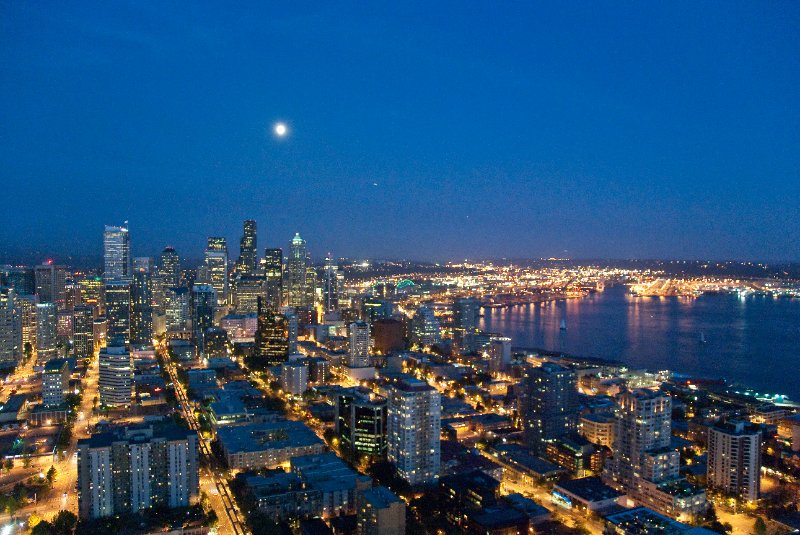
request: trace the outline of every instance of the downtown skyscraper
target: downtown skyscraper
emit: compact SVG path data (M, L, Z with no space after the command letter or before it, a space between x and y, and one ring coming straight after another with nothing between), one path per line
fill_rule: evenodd
M526 445L539 454L543 454L548 443L577 430L578 396L575 373L570 369L554 363L545 363L538 367L531 367L526 370L522 383L522 390L519 400L519 412L523 427L523 438Z
M132 273L132 260L130 248L130 237L127 222L121 226L114 226L106 225L104 233L104 279L107 281L128 279Z
M207 246L204 256L204 264L202 270L201 281L212 286L216 292L217 300L217 304L222 305L227 303L228 299L229 284L228 271L228 251L225 237L208 237Z
M289 254L287 262L287 303L288 307L301 308L309 306L307 287L307 278L308 256L306 241L302 239L297 232L295 236L291 241L289 248Z
M237 272L241 275L249 276L256 274L257 266L257 231L256 221L248 219L244 221L243 228L243 234L240 241L240 254L236 266Z

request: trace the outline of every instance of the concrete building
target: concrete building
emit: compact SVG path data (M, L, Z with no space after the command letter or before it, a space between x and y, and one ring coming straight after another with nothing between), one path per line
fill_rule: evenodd
M111 431L97 434L78 442L78 468L79 516L84 519L98 518L134 512L158 505L173 508L191 505L199 496L199 469L198 438L195 432L168 424L148 425L144 424L115 429Z
M35 273L36 293L40 303L54 303L58 309L64 308L66 300L66 267L56 265L49 261L35 267Z
M511 364L511 338L503 336L491 336L486 352L488 357L490 371L496 373L502 373L507 371Z
M323 453L325 449L325 445L310 428L300 421L277 421L279 422L256 423L218 428L217 434L223 455L230 469L246 469L273 468L297 456Z
M616 420L613 415L606 413L592 413L584 415L580 418L579 427L579 433L589 441L599 446L613 447L616 424Z
M363 321L358 321L350 323L348 331L349 339L349 349L348 362L349 366L355 368L362 367L366 367L370 365L370 359L369 355L370 347L370 329L369 324Z
M424 382L409 376L390 386L388 400L387 424L388 446L387 456L389 461L395 464L398 475L413 485L431 483L438 481L441 460L440 454L441 408L440 395L438 391Z
M23 337L23 320L21 307L18 307L16 293L13 289L3 289L0 293L0 366L14 366L22 359L24 354Z
M741 421L730 421L715 424L709 429L708 446L707 481L708 487L720 490L724 493L748 501L756 501L760 494L761 447L762 434L759 426Z
M361 492L357 515L357 535L405 535L405 520L406 508L405 503L387 488L382 486L377 486Z
M133 370L131 354L119 338L118 338L110 341L108 346L100 350L99 358L100 373L99 382L99 392L100 404L108 406L125 406L131 403L133 388Z
M373 338L373 348L378 354L385 355L398 351L402 351L405 347L405 343L403 335L403 325L401 321L394 319L379 319L372 324Z
M545 363L541 366L526 369L522 384L522 390L519 400L519 411L523 424L523 438L526 445L540 455L544 454L548 442L565 436L575 431L577 427L578 397L575 373L568 368L552 363Z
M55 303L45 302L36 305L36 342L37 360L41 362L57 357L58 326L58 315Z
M308 365L302 360L294 360L282 364L281 369L281 386L283 391L295 396L301 396L308 388Z
M130 343L130 326L131 302L130 283L126 281L111 281L106 283L105 290L106 312L106 335L108 340L112 340L116 338L121 338L125 344Z
M417 309L411 321L411 343L421 347L429 347L437 345L441 342L440 324L434 313L432 308L426 306L422 306Z
M46 363L42 375L42 394L43 404L47 407L56 407L65 404L65 397L68 392L70 375L69 365L67 359L53 359Z
M93 356L94 352L94 307L87 305L80 305L73 308L72 334L73 350L74 355L81 358L88 358Z

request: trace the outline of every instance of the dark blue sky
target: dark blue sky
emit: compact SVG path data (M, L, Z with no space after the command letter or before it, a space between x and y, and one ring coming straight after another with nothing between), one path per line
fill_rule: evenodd
M294 9L269 9L260 2L224 9L220 3L116 2L3 2L0 6L0 177L4 202L0 215L0 262L29 251L51 255L100 256L102 225L129 220L135 255L154 255L166 244L174 244L184 256L199 256L207 235L227 235L236 254L242 218L258 219L259 247L283 245L299 230L315 255L430 258L551 256L800 259L800 2L559 2L552 5L498 3L331 3ZM285 120L292 130L288 139L276 140L269 131L275 120Z

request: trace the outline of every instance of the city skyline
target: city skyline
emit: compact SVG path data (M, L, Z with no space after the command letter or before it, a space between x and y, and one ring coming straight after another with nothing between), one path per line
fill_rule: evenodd
M244 218L260 221L261 245L282 246L298 230L320 258L329 250L340 256L445 260L482 257L685 258L790 261L800 259L800 222L791 201L799 192L800 108L792 95L800 80L797 28L800 10L793 2L762 6L739 3L724 7L664 6L517 6L500 13L479 6L390 8L318 7L309 11L201 6L190 14L175 6L63 6L11 5L4 10L0 60L7 75L0 86L3 101L0 158L13 208L0 214L0 262L37 250L43 258L80 254L99 257L96 220L113 225L130 219L138 255L154 256L168 243L190 258L200 257L206 236L222 235L236 245ZM91 209L93 218L81 217L80 205ZM284 135L272 132L283 121Z

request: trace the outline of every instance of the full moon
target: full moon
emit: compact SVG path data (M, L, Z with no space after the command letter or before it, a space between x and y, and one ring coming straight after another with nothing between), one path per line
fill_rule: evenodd
M288 130L288 129L285 123L279 122L274 125L274 133L279 137L283 137L287 134Z

